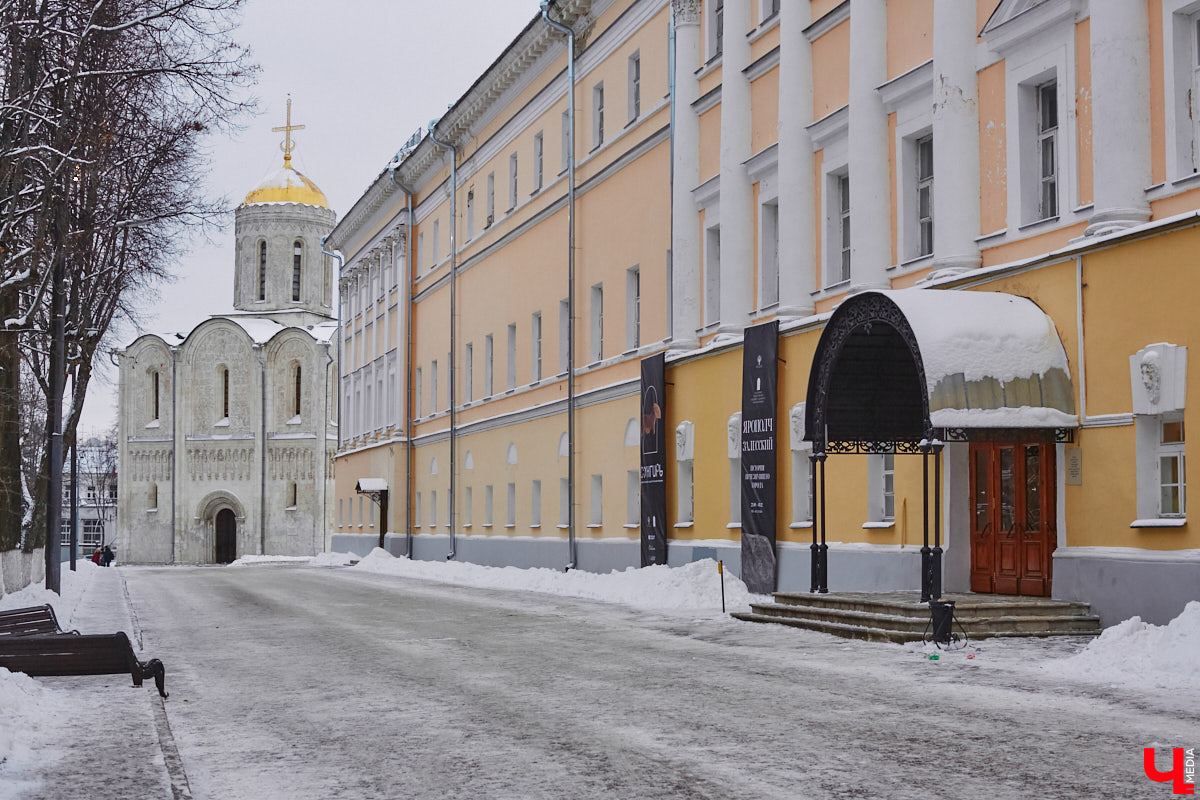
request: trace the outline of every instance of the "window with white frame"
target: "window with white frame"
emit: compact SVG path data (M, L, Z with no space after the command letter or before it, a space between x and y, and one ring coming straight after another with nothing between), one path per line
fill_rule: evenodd
M720 321L720 297L721 257L720 252L721 234L719 226L710 228L705 231L704 248L704 289L703 318L705 326L714 324Z
M508 482L506 489L506 526L511 527L515 527L516 513L516 486L515 482Z
M693 487L694 475L694 459L689 458L677 461L677 481L676 512L677 526L692 523L694 518L694 491Z
M536 479L532 481L531 488L530 527L540 527L541 523L541 481Z
M641 73L640 50L631 55L628 60L628 118L631 123L640 116L641 106Z
M492 334L486 334L484 342L484 398L491 397L493 393L493 373L494 347Z
M627 470L626 526L633 527L640 525L640 470Z
M430 527L435 527L437 523L438 508L437 503L437 492L432 490L430 491L429 514L429 521Z
M466 486L464 490L463 518L463 527L472 527L473 509L473 491L471 486Z
M540 311L531 315L531 383L538 383L542 377L542 315Z
M916 140L914 144L915 154L915 191L916 195L915 210L916 232L915 239L916 247L915 257L925 256L933 254L933 138L929 135Z
M778 199L760 205L761 216L760 229L761 239L759 273L759 307L765 309L777 304L779 300L779 214Z
M640 348L640 320L641 316L640 277L640 269L637 265L626 271L626 351L632 351Z
M559 480L559 527L567 527L569 524L569 487L568 478L564 477Z
M516 207L518 200L518 153L512 153L509 158L509 203L508 210L511 211Z
M339 528L344 527L343 523L344 515L344 498L339 498L338 502L337 523Z
M485 486L485 493L484 524L490 527L493 523L493 514L494 494L493 485L489 484Z
M868 494L869 500L868 517L869 523L888 525L894 520L895 514L894 483L894 453L868 455Z
M1171 414L1157 417L1155 426L1157 434L1156 458L1158 470L1158 483L1159 491L1157 516L1165 518L1181 518L1186 516L1185 430L1182 415Z
M431 251L432 249L432 266L436 266L440 258L440 231L440 220L434 220L433 225Z
M422 368L417 366L414 373L414 394L413 401L414 407L413 412L415 418L420 418L422 414L423 375Z
M422 510L422 492L416 492L414 496L414 505L413 510L414 516L413 525L418 528L422 527L424 520ZM360 527L361 525L361 497L360 499Z
M494 172L488 174L486 186L486 216L484 228L490 227L493 224L495 216L495 177Z
M569 301L565 299L559 303L559 340L558 344L559 360L559 374L567 374L570 364L569 339L570 311Z
M516 324L512 323L507 326L507 360L506 383L506 389L510 391L514 390L516 386L516 363L517 359L516 330Z
M812 497L814 482L814 473L812 462L810 458L811 449L792 450L792 526L797 527L812 523Z
M102 546L104 539L104 522L100 519L82 519L82 523L81 538L79 543L81 547L93 547Z
M466 343L464 351L464 390L466 402L472 402L474 398L473 395L473 343Z
M590 298L591 336L590 342L591 346L591 361L598 362L603 359L604 345L603 341L604 327L603 296L603 284L597 284L591 287Z
M1192 0L1162 0L1162 13L1164 26L1162 43L1165 68L1165 92L1168 99L1164 111L1167 140L1167 178L1175 180L1200 172L1200 72L1200 4Z
M436 360L431 361L430 384L430 414L437 414L439 393L438 390L438 364Z
M474 191L472 189L468 191L467 198L466 212L467 220L467 240L473 238L474 232Z
M589 526L602 526L603 510L602 506L603 498L603 480L601 474L592 474L590 482L590 505Z
M604 141L604 118L605 106L604 85L602 81L593 88L592 99L592 149L598 148Z
M1058 121L1057 84L1054 80L1036 86L1037 108L1037 147L1039 170L1039 200L1038 211L1040 219L1048 219L1058 216L1058 150L1057 145Z
M834 190L837 237L832 248L834 259L834 269L831 283L838 283L850 280L851 274L851 235L850 186L848 172L834 176Z
M761 19L764 23L779 14L781 0L761 0Z
M533 146L533 193L540 191L543 185L543 169L544 143L543 134L540 130L534 137Z
M724 0L712 0L712 2L706 3L707 9L706 25L707 31L707 44L708 60L712 60L720 56L723 51L724 13Z

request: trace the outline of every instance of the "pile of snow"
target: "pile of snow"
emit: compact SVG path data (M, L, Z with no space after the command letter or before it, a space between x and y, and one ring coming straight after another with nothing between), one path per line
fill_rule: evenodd
M351 553L345 553L325 552L318 555L309 562L311 566L331 567L348 566L358 560L357 556Z
M659 565L600 574L577 570L566 572L544 568L492 567L463 562L436 562L395 558L381 548L376 548L354 568L372 572L480 588L521 590L622 604L648 610L721 612L721 582L717 562L711 559L696 561L681 567ZM750 602L766 602L769 598L750 594L742 580L727 572L724 577L726 605L728 611L748 609Z
M1107 629L1078 654L1049 664L1045 668L1064 677L1142 688L1174 689L1200 684L1200 602L1194 601L1188 603L1180 615L1162 627L1146 623L1136 616Z
M288 563L309 562L313 558L306 556L286 556L264 555L245 555L231 562L229 566L242 566L268 564L279 563L279 564Z
M69 630L75 627L72 623L74 612L98 570L103 569L89 560L77 560L77 571L73 572L63 563L60 582L62 591L61 595L45 590L44 583L31 584L23 589L0 596L0 610L5 610L50 604L54 609L57 620L63 629Z

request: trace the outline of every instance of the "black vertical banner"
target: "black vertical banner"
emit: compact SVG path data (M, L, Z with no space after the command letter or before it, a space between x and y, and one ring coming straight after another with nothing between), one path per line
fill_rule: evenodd
M667 564L666 488L665 475L666 462L665 411L665 354L660 354L641 360L640 477L641 504L641 565Z
M776 447L778 320L745 329L744 339L741 432L741 475L742 579L752 593L770 593L776 589L776 486L777 456Z

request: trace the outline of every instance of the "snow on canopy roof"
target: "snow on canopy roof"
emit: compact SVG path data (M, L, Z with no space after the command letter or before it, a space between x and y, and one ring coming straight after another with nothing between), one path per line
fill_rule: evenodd
M1004 293L910 288L875 292L895 303L908 322L919 348L929 400L930 422L933 427L1070 427L1077 426L1068 360L1052 320L1030 299Z

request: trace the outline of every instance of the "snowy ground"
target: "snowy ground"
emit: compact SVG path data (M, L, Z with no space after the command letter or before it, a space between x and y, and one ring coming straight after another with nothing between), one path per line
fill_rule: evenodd
M0 670L0 798L202 797L207 798L547 797L1016 798L1170 796L1170 786L1147 781L1141 771L1141 747L1200 744L1200 602L1167 627L1127 621L1088 645L1082 639L991 641L957 652L846 641L790 628L740 623L720 613L720 580L713 562L606 575L405 561L378 551L349 569L350 557L327 553L309 563L243 558L235 568L98 568L88 562L64 576L63 599L34 588L0 598L0 609L53 601L62 624L89 632L124 630L167 666L168 701L120 676L34 679ZM740 581L726 574L728 610L744 607L751 599Z

